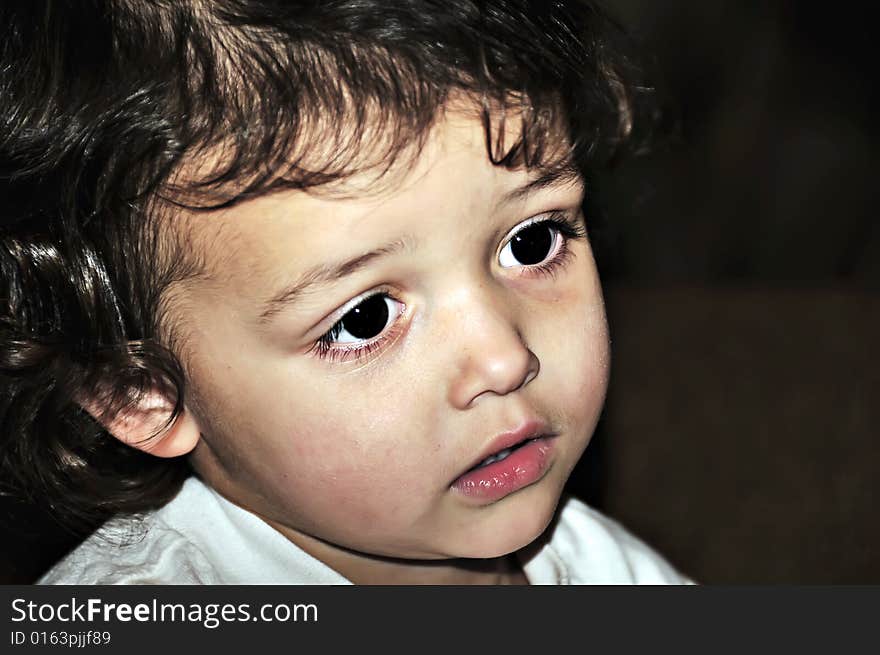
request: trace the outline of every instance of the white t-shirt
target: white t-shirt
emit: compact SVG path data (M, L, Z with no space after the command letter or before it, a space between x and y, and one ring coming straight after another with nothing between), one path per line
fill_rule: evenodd
M170 503L140 519L120 518L110 521L46 573L37 584L352 584L349 580L299 548L260 518L230 502L193 476ZM660 556L613 521L574 498L564 497L554 525L538 540L517 553L530 584L574 585L583 584L674 584L691 583Z

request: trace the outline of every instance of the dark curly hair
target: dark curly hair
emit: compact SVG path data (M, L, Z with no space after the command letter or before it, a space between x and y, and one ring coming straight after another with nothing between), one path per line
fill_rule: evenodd
M186 376L176 353L173 327L163 319L163 292L172 283L200 273L200 264L167 227L175 203L208 210L279 189L325 187L372 166L381 174L402 156L413 156L452 95L470 99L484 122L488 158L500 167L575 167L583 174L643 140L638 128L650 125L650 92L624 53L625 36L603 12L585 1L503 0L213 0L21 0L0 4L0 435L0 493L42 504L75 530L86 531L114 513L145 511L169 500L189 473L185 458L159 459L121 444L81 407L84 398L97 399L109 416L133 404L146 389L161 387L182 409ZM522 121L515 144L502 142L504 119ZM560 129L569 148L559 156Z

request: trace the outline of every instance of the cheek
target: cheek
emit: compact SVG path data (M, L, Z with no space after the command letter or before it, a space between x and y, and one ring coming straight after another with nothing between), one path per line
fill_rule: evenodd
M310 526L316 534L329 534L342 543L370 543L376 539L387 539L388 534L406 534L432 506L437 484L425 446L427 442L418 417L410 415L393 406L385 413L369 402L340 409L328 406L312 408L317 412L288 433L291 451L297 453L288 466L277 467L285 473L271 491L283 511L283 517L299 516L302 524ZM284 461L284 452L275 452L273 461Z
M295 380L316 378L282 371L267 375L265 370L260 383L241 389L235 398L218 405L218 411L233 417L224 433L247 435L245 449L237 447L238 455L253 467L260 467L262 480L272 480L274 495L290 495L289 501L315 498L320 506L331 506L335 503L369 512L368 504L381 500L389 510L388 503L400 503L400 487L417 490L424 467L424 452L428 439L419 403L412 401L412 385L375 382L365 384L354 379L330 378L307 385L297 384Z
M573 420L588 422L595 421L604 401L609 376L610 350L608 331L601 291L591 278L586 278L583 284L573 286L560 292L552 306L552 318L548 320L547 333L540 358L547 364L545 372L552 380L552 385L559 401Z

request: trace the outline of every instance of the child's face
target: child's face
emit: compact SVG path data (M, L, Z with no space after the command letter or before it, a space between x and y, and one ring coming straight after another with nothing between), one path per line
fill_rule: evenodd
M459 117L439 122L419 160L390 192L344 197L290 191L255 199L215 214L186 216L210 274L206 279L189 280L172 291L171 316L181 325L190 380L188 410L204 434L192 457L198 472L233 501L264 517L295 542L331 548L411 559L491 557L514 551L536 538L549 523L566 480L590 439L603 401L607 382L608 344L601 289L589 245L585 238L568 238L553 227L523 228L537 218L581 223L582 183L571 179L524 193L535 174L493 166L487 158L483 128L478 121ZM497 437L519 430L516 440L544 435L503 460L463 476L483 458L508 444ZM337 279L318 282L326 271L367 252L376 254L345 266ZM346 315L341 327L324 339L325 357L316 342ZM507 243L520 230L522 244ZM316 284L295 290L303 281Z

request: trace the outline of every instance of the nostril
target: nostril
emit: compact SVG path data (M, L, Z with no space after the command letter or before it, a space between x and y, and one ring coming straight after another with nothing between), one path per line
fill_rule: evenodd
M532 381L538 374L540 370L540 362L536 355L528 348L528 353L529 361L527 374L520 387L524 387Z

